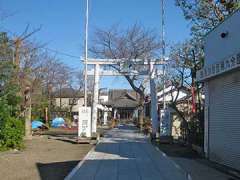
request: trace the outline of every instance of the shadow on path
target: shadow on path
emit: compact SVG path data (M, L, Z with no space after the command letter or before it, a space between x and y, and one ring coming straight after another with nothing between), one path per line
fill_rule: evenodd
M36 165L38 169L41 180L63 180L70 172L79 162L80 161L65 161L67 162L63 162L45 163L37 163Z

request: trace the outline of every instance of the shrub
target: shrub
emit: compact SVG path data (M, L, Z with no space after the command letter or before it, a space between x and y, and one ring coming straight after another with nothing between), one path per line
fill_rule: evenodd
M71 128L71 124L72 122L70 117L66 117L67 118L64 118L65 122L69 128L70 126Z
M24 134L23 122L17 118L20 114L21 100L23 100L20 95L21 93L21 88L18 79L19 74L18 70L10 59L5 61L0 61L0 150L6 150L11 148L15 148L20 149L23 145L23 132ZM0 47L7 45L8 39L4 39L4 42L0 37ZM11 47L10 49L6 49L5 53L8 53L3 57L8 57L12 54Z
M20 120L13 117L6 117L8 118L1 119L0 128L0 150L15 149L21 149L23 146L24 126L23 121Z

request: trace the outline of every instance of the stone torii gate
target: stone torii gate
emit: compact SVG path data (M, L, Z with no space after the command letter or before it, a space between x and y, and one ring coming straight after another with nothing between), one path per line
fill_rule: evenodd
M85 67L85 78L84 99L85 109L82 110L86 112L87 112L87 78L88 73L90 74L92 73L87 71L87 65L90 64L94 65L94 94L92 112L92 133L96 133L97 119L97 110L98 96L100 69L100 65L112 65L121 62L121 58L120 60L112 59L113 60L100 59L100 61L93 59L88 62L88 24L89 4L89 0L86 0L86 12L85 33L85 61L84 59ZM162 70L163 78L163 93L165 89L165 55L165 41L164 39L165 33L164 29L165 25L165 19L164 17L165 13L164 4L164 0L161 0L161 5L162 23L161 21L162 27L162 31L161 29L162 37L162 55L161 60L155 61L146 62L149 66L149 71L144 75L149 75L150 80L151 102L151 112L153 135L155 136L158 130L157 111L156 85L154 79L156 74L156 70L154 66L156 64L163 65L163 72ZM107 75L114 75L112 76L121 75L119 74L124 75L124 73L108 72L104 72L104 70L101 74L102 76ZM164 106L164 111L166 105L165 100L165 96L163 96ZM134 72L126 72L129 73L136 73ZM78 134L80 135L80 130Z
M145 76L149 76L150 82L151 104L151 112L152 124L153 134L156 134L158 131L158 124L157 103L156 90L155 77L162 74L162 72L156 71L154 65L165 65L166 63L165 61L156 59L152 60L148 60L144 61L139 59L126 61L130 63L132 62L136 64L133 65L139 65L142 67L147 67L146 69L140 70L130 70L119 72L112 70L105 70L101 69L101 66L107 66L116 65L120 64L120 65L125 63L124 59L88 59L87 64L87 65L91 65L95 67L90 70L87 70L87 75L90 76L94 76L94 85L93 100L92 109L91 126L91 130L92 134L96 133L97 129L97 109L99 93L99 80L100 76L119 76L130 75Z

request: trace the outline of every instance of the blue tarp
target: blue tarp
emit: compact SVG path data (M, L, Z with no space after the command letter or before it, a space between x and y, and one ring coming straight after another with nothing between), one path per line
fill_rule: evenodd
M64 126L65 122L63 118L59 117L54 119L53 119L51 123L51 127L55 127L55 128L59 127Z
M32 120L32 129L36 129L43 126L43 123L42 122L38 120L34 120L33 122Z

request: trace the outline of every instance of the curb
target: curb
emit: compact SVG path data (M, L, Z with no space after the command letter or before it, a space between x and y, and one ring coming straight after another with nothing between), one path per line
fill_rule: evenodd
M87 158L90 154L92 152L95 150L95 146L94 145L91 149L84 157L71 171L64 179L65 180L71 180L71 179L75 174L81 167L83 164L87 159Z
M181 171L184 173L185 173L187 180L192 180L191 174L184 169L179 165L171 158L165 154L165 153L161 151L159 147L156 146L151 143L151 145L155 147L157 151L159 151L162 155L170 160L174 165L176 167Z

